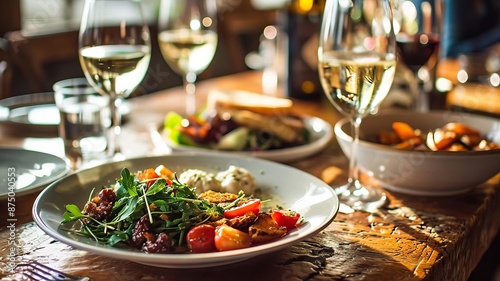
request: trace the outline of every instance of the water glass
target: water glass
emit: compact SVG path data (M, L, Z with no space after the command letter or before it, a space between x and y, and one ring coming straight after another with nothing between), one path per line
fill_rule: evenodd
M66 155L72 160L80 158L84 160L99 157L105 155L107 144L106 133L111 121L109 113L109 97L101 95L89 84L85 78L74 78L56 82L53 86L55 102L60 114L59 135L64 141Z

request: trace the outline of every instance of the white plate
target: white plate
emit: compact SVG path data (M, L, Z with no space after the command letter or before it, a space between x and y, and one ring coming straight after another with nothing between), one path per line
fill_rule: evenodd
M318 152L325 148L330 141L333 135L333 131L331 125L327 122L317 117L305 117L305 125L311 134L311 140L309 143L299 146L274 150L260 151L226 151L214 150L206 148L183 145L180 145L172 142L165 132L162 134L167 144L175 151L189 151L210 152L235 154L254 157L279 162L290 162L302 159Z
M0 125L8 131L15 133L24 133L29 132L29 134L57 135L60 118L59 112L55 104L53 91L15 96L0 100ZM126 119L130 111L130 103L125 100L120 109L123 118Z
M50 134L57 135L57 126L59 123L59 113L54 103L54 96L53 92L42 92L44 93L39 93L15 96L0 100L0 125L14 132L24 132Z
M139 158L106 164L78 172L61 179L47 187L38 197L34 203L33 216L37 224L49 235L60 241L76 248L104 256L128 260L157 267L186 268L195 268L216 266L238 262L260 255L281 249L318 233L332 222L338 211L339 201L332 188L322 181L305 172L286 165L249 157L242 157L227 155L212 155L192 153L178 153L173 155L144 158ZM188 168L195 168L214 172L227 169L231 164L248 169L255 177L257 186L280 200L283 207L297 211L305 218L306 223L277 241L244 249L222 252L187 254L149 254L130 248L118 248L100 244L89 238L77 236L59 229L66 204L72 203L82 207L85 203L92 188L97 188L112 183L118 178L123 167L127 167L132 172L155 166L163 164L170 169L179 173Z
M67 174L70 170L68 164L62 159L53 155L40 152L27 150L18 148L0 148L0 170L4 172L0 180L0 200L14 195L11 188L15 186L15 196L25 195L34 192L38 191L57 179Z

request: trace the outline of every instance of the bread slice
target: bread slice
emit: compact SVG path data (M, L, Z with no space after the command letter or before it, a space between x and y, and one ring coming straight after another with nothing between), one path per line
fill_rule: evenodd
M232 119L237 123L248 127L253 129L264 130L270 132L274 134L279 138L287 142L294 142L300 137L300 133L293 127L283 123L280 117L276 115L273 116L256 113L248 110L223 110L230 114Z
M264 95L241 90L228 91L214 90L209 93L207 101L209 107L219 110L220 109L233 109L248 110L256 113L268 115L285 115L290 113L293 105L292 100L285 98L280 98L272 96Z

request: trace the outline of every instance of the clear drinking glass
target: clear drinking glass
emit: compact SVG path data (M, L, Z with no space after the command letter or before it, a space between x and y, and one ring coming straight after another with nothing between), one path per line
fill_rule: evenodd
M108 107L109 103L109 97L99 94L88 82L86 78L81 77L62 80L57 82L53 86L55 103L60 113L59 135L63 140L65 149L65 153L73 169L79 169L83 165L87 165L93 162L98 162L103 161L106 153L107 144L106 131L106 124L109 119Z
M425 112L429 110L430 104L429 98L423 86L424 80L432 79L430 71L437 63L439 51L441 20L441 0L394 0L394 26L396 37L398 56L406 67L410 70L410 79L409 83L412 96L412 109L421 112Z
M162 0L160 8L158 23L159 32L158 36L159 46L162 54L165 60L172 70L183 76L183 84L187 94L186 105L186 112L189 116L196 112L195 94L196 89L195 84L198 75L205 70L213 59L217 46L218 39L216 27L217 17L216 0Z
M119 108L124 98L128 97L138 86L144 78L150 62L151 46L149 29L144 19L140 1L130 0L86 0L84 7L80 29L79 40L79 56L82 69L88 81L99 93L110 97L109 104L111 119L111 123L108 135L108 157L112 159L121 156L118 142L121 129L121 116Z
M318 52L319 64L319 75L324 92L331 103L342 113L351 119L353 143L351 147L348 183L335 188L340 201L354 209L373 212L385 202L386 198L385 194L377 188L363 185L359 180L359 170L357 166L357 160L359 136L359 128L363 117L371 113L375 115L380 104L389 92L394 78L396 66L396 45L392 22L392 13L389 0L327 0L323 15Z

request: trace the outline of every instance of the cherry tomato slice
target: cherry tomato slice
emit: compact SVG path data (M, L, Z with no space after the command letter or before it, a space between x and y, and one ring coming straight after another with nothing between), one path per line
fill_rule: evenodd
M153 168L149 168L142 171L142 172L138 174L138 179L141 181L146 182L148 188L155 182L158 177L159 179L159 177Z
M241 231L237 229L224 224L216 227L215 236L215 246L218 251L223 251L234 250L238 249L247 248L251 246L251 239L249 234Z
M300 218L300 214L296 212L289 210L283 210L275 209L271 211L271 216L278 225L281 226L285 227L289 229L296 226L297 223Z
M224 217L228 219L230 219L238 216L242 216L250 212L254 213L257 216L260 211L261 201L258 199L254 199L246 202L233 208L224 211Z
M188 247L192 252L201 253L206 252L210 252L215 250L215 227L211 225L204 224L198 225L194 227L187 233L186 238L187 243Z

